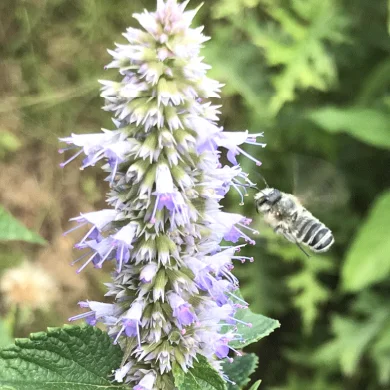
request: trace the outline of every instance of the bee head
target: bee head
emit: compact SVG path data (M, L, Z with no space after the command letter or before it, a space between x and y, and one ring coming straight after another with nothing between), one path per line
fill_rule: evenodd
M280 191L276 189L270 188L266 188L256 194L254 198L257 211L259 212L261 206L266 205L268 206L268 210L271 207L281 199L282 195ZM262 211L267 211L263 209Z

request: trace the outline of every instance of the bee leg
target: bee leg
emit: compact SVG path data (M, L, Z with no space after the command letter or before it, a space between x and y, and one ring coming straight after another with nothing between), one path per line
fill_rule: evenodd
M278 225L273 229L274 233L284 235L282 236L286 236L287 231L286 230L280 223L279 225Z
M292 234L290 230L289 231L289 232L292 238L293 236L294 240L295 243L302 252L309 258L311 257L303 248L300 244Z

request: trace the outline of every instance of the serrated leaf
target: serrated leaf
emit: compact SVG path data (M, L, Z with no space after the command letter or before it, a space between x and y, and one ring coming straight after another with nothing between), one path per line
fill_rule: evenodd
M173 370L173 374L175 382L175 386L180 390L227 390L226 382L224 380L220 375L210 364L205 357L198 355L193 367L186 373L182 369L178 364L174 365Z
M253 384L249 390L257 390L259 387L261 383L261 380L256 381L254 384Z
M344 132L361 141L381 148L390 148L390 114L376 109L357 107L348 108L326 107L311 112L308 116L310 119L323 129L333 133L339 133Z
M0 205L0 241L12 241L14 240L40 244L44 244L47 242L36 233L31 231L23 225L3 208Z
M242 356L236 356L232 363L226 361L223 365L223 369L228 378L236 384L234 385L230 383L227 384L228 390L239 390L250 381L249 377L256 369L258 362L258 357L254 354L246 354Z
M271 79L275 88L275 94L271 100L270 105L271 110L276 114L285 103L295 99L296 90L313 88L323 91L328 89L337 79L337 72L335 60L328 53L329 43L339 43L347 38L345 32L348 22L344 12L340 8L339 4L334 0L306 0L305 2L299 1L293 1L287 2L290 6L281 7L277 2L269 2L265 10L275 22L271 23L259 24L252 14L247 17L243 26L247 31L254 44L264 49L264 55L269 66L280 68Z
M372 341L384 327L389 317L389 311L386 307L379 311L375 312L367 321L361 321L348 317L334 316L332 319L332 329L335 335L334 339L322 346L316 354L315 359L319 365L328 364L337 357L340 363L342 371L347 375L351 375L356 372L359 366L359 362L364 353Z
M388 278L390 274L390 259L389 255L390 251L390 191L387 191L376 200L365 223L360 228L347 254L342 270L342 285L345 291L356 291Z
M241 349L257 341L273 332L276 328L280 327L279 321L270 318L259 314L254 313L248 308L246 309L238 309L234 317L238 320L237 323L237 333L243 337L240 341L236 340L230 342L229 345L237 349ZM237 291L234 294L241 298L241 294Z
M91 327L65 326L61 328L52 328L45 332L31 334L29 339L16 339L14 346L0 350L0 389L27 390L80 390L93 389L106 390L111 389L126 390L128 386L114 385L110 379L113 370L119 368L123 354L118 346L114 346L107 334L96 328Z
M332 259L325 256L319 257L314 256L309 259L305 257L301 260L303 264L301 269L294 274L288 277L287 283L293 293L293 302L295 307L300 310L303 324L303 329L308 335L312 330L315 322L321 310L321 304L328 300L331 292L319 281L319 275L324 271L329 270L332 266Z

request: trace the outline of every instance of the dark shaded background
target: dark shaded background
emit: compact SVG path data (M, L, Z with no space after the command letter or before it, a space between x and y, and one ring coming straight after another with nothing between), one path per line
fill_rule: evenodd
M210 76L224 82L221 124L230 130L264 131L267 149L254 148L249 151L264 163L260 169L247 159L241 158L242 165L260 187L264 185L254 172L260 171L272 187L311 195L307 206L333 230L337 242L328 254L307 258L294 246L276 237L255 214L250 194L244 206L238 206L239 198L232 193L225 203L226 209L252 216L260 232L256 246L244 249L246 255L255 257L255 262L235 266L245 297L251 302L253 310L280 320L282 327L252 348L261 358L256 376L263 379L262 389L283 390L389 389L390 385L390 115L390 47L386 1L366 0L206 0L196 19L212 38L202 53L213 67ZM77 312L76 302L81 299L101 299L108 273L87 270L79 277L69 265L74 255L72 247L80 235L61 236L71 226L68 219L84 212L103 207L106 187L99 167L80 172L77 161L63 170L58 167L63 158L58 152L58 138L73 133L98 132L101 127L112 128L109 114L102 112L97 79L115 77L114 73L104 71L102 67L111 60L105 48L112 48L128 25L136 25L131 13L155 8L155 1L127 0L1 0L0 10L0 204L31 229L40 233L48 242L47 246L0 242L0 273L26 259L45 268L60 289L61 299L49 310L16 309L0 303L3 322L12 323L14 337L66 322L67 317ZM192 0L190 6L196 7L201 2Z

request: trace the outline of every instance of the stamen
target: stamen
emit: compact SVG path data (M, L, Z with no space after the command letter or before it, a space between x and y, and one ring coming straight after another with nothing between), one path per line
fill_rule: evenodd
M108 257L111 254L112 250L113 249L109 250L105 256L104 256L100 262L95 265L95 268L102 268L102 266L104 262ZM119 270L118 272L120 272Z
M58 151L61 155L62 154L66 151L78 148L77 146L73 145L65 148L58 149Z
M263 143L256 142L247 140L246 143L251 145L255 145L263 147L263 148L266 147L267 144Z
M123 332L125 328L125 326L122 326L122 327L115 338L113 344L116 345L118 340L120 336Z
M259 137L264 137L264 132L260 133L250 134L248 134L248 136L247 140L252 140L256 141L256 138Z
M65 236L75 230L76 230L81 227L86 225L87 223L88 222L83 222L85 223L79 224L76 226L68 230L61 234L64 236Z
M229 347L230 349L235 352L237 356L242 356L242 353L237 350L234 348L230 346Z
M74 259L71 263L71 267L72 266L85 257L90 254L94 252L91 251L89 252L88 252L84 254L80 257L75 260Z
M67 321L76 321L80 319L86 318L92 315L94 315L94 313L93 311L89 311L89 312L82 313L71 317L67 319L69 320Z
M229 379L227 375L225 374L222 375L222 376L225 381L228 382L234 386L238 385L236 383L236 382L233 381ZM233 359L231 359L231 362L233 362ZM231 358L228 358L229 362L230 361L229 359Z
M139 326L138 321L136 326L137 328L137 335L138 347L141 351L141 342L140 335Z
M222 273L226 278L230 280L232 284L238 285L239 283L238 279L232 274L228 272L224 271Z
M83 165L82 168L84 168L88 166L94 166L100 159L104 157L105 150L103 149L102 149L94 155L92 160L90 161L88 165Z
M255 261L253 257L241 256L233 256L232 259L235 260L239 260L243 263L245 263L245 260L249 260L251 262Z
M122 243L121 246L120 255L118 267L117 271L118 273L121 272L123 260L124 245Z
M64 167L65 166L72 161L78 157L83 151L83 149L80 150L80 151L76 153L76 154L66 161L59 164L60 167Z
M117 170L119 162L118 159L116 159L114 169L112 170L110 183L111 187L113 185Z
M244 305L248 306L249 304L247 302L236 295L230 292L228 292L228 294L239 301L241 301Z
M246 225L241 223L238 223L236 224L252 232L252 234L258 234L260 233L256 230Z
M251 160L255 162L257 166L261 166L263 164L260 161L256 159L248 153L244 151L244 150L239 147L237 147L237 150L242 154Z
M84 242L92 232L95 228L95 226L93 226L82 239L78 244L75 245L83 245Z
M83 266L79 268L76 272L78 274L89 264L98 253L97 252L89 258L83 265Z
M238 186L234 183L232 183L233 187L235 188L239 195L241 199L241 202L239 204L240 206L244 205L244 197Z
M228 317L231 319L237 322L238 323L242 324L249 327L250 328L252 328L253 324L252 326L252 323L248 323L233 317Z
M255 245L255 241L250 238L250 237L245 234L240 230L237 227L233 226L233 228L237 230L241 235L244 239L244 240L248 242L252 245Z

